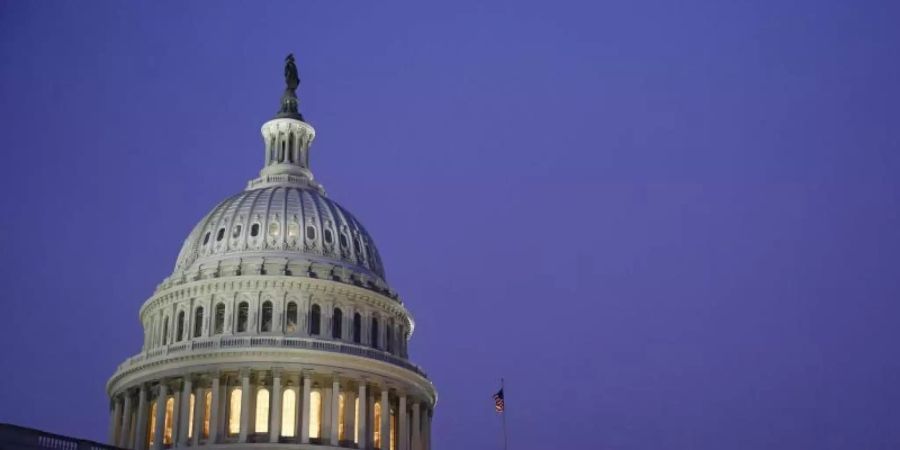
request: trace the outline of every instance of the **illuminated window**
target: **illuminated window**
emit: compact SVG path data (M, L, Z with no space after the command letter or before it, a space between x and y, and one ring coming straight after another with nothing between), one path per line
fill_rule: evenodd
M339 393L338 410L338 437L339 441L346 440L345 429L345 412L346 408L345 401L346 403L345 393Z
M166 399L165 408L164 424L163 443L165 445L171 445L173 442L173 427L174 405L174 397L170 396Z
M382 411L380 399L374 403L373 437L374 447L381 448L381 415Z
M262 308L261 320L260 329L261 332L270 332L272 329L272 316L273 314L272 309L273 307L271 302L267 301L263 303Z
M397 430L398 425L397 422L398 418L397 414L395 410L391 409L391 414L389 418L390 450L397 450L396 440Z
M212 393L209 389L205 394L204 405L203 423L202 438L209 438L212 403Z
M193 436L193 432L194 424L193 422L195 403L195 396L192 392L189 397L188 424L188 431L187 436L190 440Z
M342 324L343 320L342 313L341 309L335 307L333 311L332 322L332 337L335 339L342 339Z
M288 237L291 239L296 239L299 235L300 233L300 229L298 224L294 222L290 222L288 225Z
M296 302L290 302L287 307L286 318L286 332L290 334L297 332L298 308Z
M310 407L309 428L310 438L321 438L322 412L322 394L318 388L311 391L310 396Z
M237 332L247 332L248 317L249 306L247 302L241 302L238 307Z
M360 412L359 405L359 398L357 397L354 401L354 443L358 443L359 441Z
M292 388L288 388L283 392L282 409L282 422L281 435L287 437L294 437L296 433L295 425L296 423L296 412L297 402L296 404L297 394L296 390Z
M214 334L222 334L224 331L225 307L224 303L220 303L216 305L214 327Z
M353 340L356 344L361 342L361 317L359 313L355 313L353 317Z
M269 412L269 399L270 395L268 389L262 388L258 390L256 398L256 409L255 432L262 433L268 432Z
M176 341L179 342L183 340L184 336L184 311L180 311L177 316L176 329Z
M203 307L198 307L195 311L194 326L194 330L193 337L197 338L201 337L202 333L203 323Z
M232 232L232 236L233 238L237 238L240 236L242 228L241 224L237 224L233 226Z
M150 410L148 423L147 436L148 447L152 447L155 442L156 416L157 408L157 401L153 400L150 406Z
M229 404L228 427L228 433L232 435L238 434L240 431L240 419L241 411L242 393L240 388L233 388L230 394Z
M371 330L370 343L373 348L378 348L378 340L379 334L378 325L378 319L373 317L372 320Z
M279 223L277 222L270 222L268 228L268 232L270 237L275 238L277 238L279 234L280 230Z
M311 335L320 335L320 327L321 311L319 305L313 304L310 310L310 318L309 323L310 327L309 331Z

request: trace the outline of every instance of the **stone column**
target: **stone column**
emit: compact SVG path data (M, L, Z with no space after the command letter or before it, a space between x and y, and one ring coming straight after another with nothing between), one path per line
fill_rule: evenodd
M217 443L219 429L220 397L220 375L216 372L212 377L211 396L210 429L209 433L208 444Z
M158 388L158 392L156 402L156 420L154 434L154 443L153 450L161 450L163 447L163 434L165 422L165 404L168 393L168 387L165 382L161 382Z
M421 433L420 410L420 405L417 401L412 404L412 446L411 450L422 450L421 441Z
M344 389L345 402L344 419L344 433L343 440L349 442L354 442L355 418L355 414L354 401L355 395L350 389Z
M147 388L145 384L141 384L139 392L139 396L136 427L134 431L134 443L133 448L137 450L146 450L147 446L147 442L146 438L148 425L147 420L148 413L147 396Z
M282 414L282 394L281 369L274 369L273 372L272 393L272 397L271 401L272 409L270 416L270 442L277 443L281 434Z
M185 447L188 441L188 436L191 425L190 397L192 392L192 379L189 374L184 377L184 382L180 404L179 421L179 431L177 439L177 445L180 447ZM194 409L197 410L197 398L195 395Z
M330 442L331 428L332 423L331 422L332 415L331 411L332 403L332 392L331 385L323 385L321 392L322 411L321 418L321 428L319 434L319 438L323 444Z
M250 379L250 373L249 369L245 369L240 372L241 380L241 400L240 423L239 437L238 441L241 443L246 443L250 424L250 402L251 398Z
M381 389L381 421L380 425L381 443L381 448L384 450L389 450L390 432L390 415L389 392L388 388L386 386Z
M195 446L199 445L199 441L202 434L203 418L203 413L206 405L204 391L202 387L199 386L195 388L194 397L195 398L193 416L190 420L192 421L191 445Z
M309 374L303 373L303 387L302 391L303 405L303 413L300 418L301 424L301 443L309 443L309 425L311 414L311 404L310 400L311 384L311 379Z
M366 419L366 410L367 412L366 401L367 397L366 390L366 386L364 381L360 381L358 388L358 412L356 413L358 416L358 448L362 449L366 449L368 440L367 438Z
M397 434L398 440L398 444L397 448L400 450L408 450L408 428L406 408L406 404L407 398L405 394L401 394L399 397L398 420L399 421Z
M429 407L426 411L426 415L425 442L424 446L426 450L431 450L431 428L432 416L433 412Z
M172 443L176 444L179 435L182 429L180 426L181 420L181 414L180 412L182 407L181 394L181 382L178 380L175 384L176 389L173 392L173 409L171 421L172 427Z
M116 445L117 436L120 428L120 423L122 415L122 402L119 398L115 397L112 399L113 405L112 411L110 413L110 421L108 433L108 443L111 445Z
M339 407L340 385L338 377L336 375L332 383L331 396L331 409L330 420L331 424L330 431L330 441L331 445L336 446L338 445L339 433L339 425L340 421L339 412Z
M128 441L133 424L132 423L132 401L131 394L126 390L124 393L124 401L123 414L121 420L121 429L118 435L117 441L114 445L124 448L128 447L129 448L133 446L133 443Z

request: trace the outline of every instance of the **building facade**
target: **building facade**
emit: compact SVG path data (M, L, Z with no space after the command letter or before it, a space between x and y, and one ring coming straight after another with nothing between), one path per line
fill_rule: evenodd
M410 313L386 282L384 268L373 240L355 217L328 197L309 169L309 152L316 131L301 116L295 91L300 81L291 55L285 64L286 87L278 114L262 126L265 162L258 178L251 180L246 189L220 202L194 228L184 242L172 274L164 280L139 310L145 338L141 351L121 364L106 385L110 403L109 444L139 450L186 447L300 449L350 448L396 450L430 450L430 430L437 393L423 370L409 361L406 347L415 326Z

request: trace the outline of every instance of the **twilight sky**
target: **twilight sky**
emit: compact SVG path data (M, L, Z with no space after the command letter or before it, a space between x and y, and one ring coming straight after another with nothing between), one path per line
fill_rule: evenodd
M312 153L312 169L334 198L357 215L376 239L392 283L417 319L411 357L427 369L440 394L434 425L435 449L499 450L501 429L490 396L506 376L510 450L577 449L631 450L900 449L900 3L893 1L538 1L70 2L1 0L0 5L0 126L2 293L0 420L103 441L108 422L105 382L120 362L140 349L139 307L172 269L181 243L195 223L220 200L242 189L264 162L259 126L278 109L284 54L295 52L301 74L301 109L318 134Z

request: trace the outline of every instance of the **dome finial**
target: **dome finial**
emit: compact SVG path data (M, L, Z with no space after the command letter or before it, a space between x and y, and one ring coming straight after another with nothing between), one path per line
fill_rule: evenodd
M284 72L286 87L281 99L281 106L276 118L290 118L300 120L304 120L298 109L299 101L295 92L300 83L298 71L293 54L291 52L285 59L285 65Z

